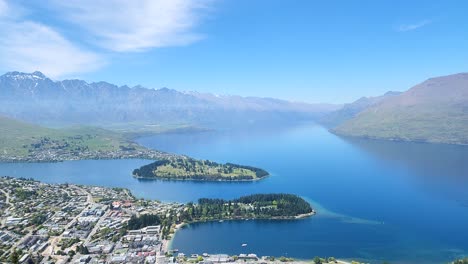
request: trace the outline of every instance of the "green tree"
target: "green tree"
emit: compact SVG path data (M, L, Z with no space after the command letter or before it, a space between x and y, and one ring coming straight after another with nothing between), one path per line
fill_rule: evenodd
M463 258L465 259L458 259L453 262L453 264L468 264L468 258Z
M19 252L16 250L15 250L11 253L10 258L11 263L15 264L19 263Z
M314 259L314 263L317 264L322 264L322 261L320 257L316 256Z
M89 252L86 246L82 245L78 245L77 248L77 252L81 254L89 254Z

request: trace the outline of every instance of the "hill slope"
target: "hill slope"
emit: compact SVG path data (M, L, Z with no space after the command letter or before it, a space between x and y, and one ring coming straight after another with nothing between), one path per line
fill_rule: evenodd
M14 118L45 125L89 124L102 126L123 123L130 123L187 124L213 126L232 125L270 121L271 122L316 118L329 111L336 110L338 106L322 104L306 104L268 98L229 96L219 96L194 92L180 92L175 90L164 88L158 90L141 87L118 86L105 82L88 83L82 80L73 80L53 81L39 72L30 73L10 72L0 76L0 114Z
M331 112L327 114L318 121L327 127L332 128L349 120L353 118L366 109L379 103L385 99L401 94L400 92L389 91L383 95L374 97L363 97L351 103L344 105L341 109Z
M65 129L53 129L31 124L0 116L0 160L9 161L21 160L24 161L35 161L81 159L87 154L90 158L112 158L112 154L118 158L121 156L132 154L139 151L144 152L144 148L130 141L123 135L99 128L87 127L73 127Z
M336 134L380 139L457 144L468 144L468 72L436 78L432 78L395 97L388 98L360 113L354 118L341 124L333 130Z

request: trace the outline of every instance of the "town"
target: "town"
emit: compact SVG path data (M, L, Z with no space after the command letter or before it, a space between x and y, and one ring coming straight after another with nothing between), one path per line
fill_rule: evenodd
M56 147L52 148L48 147L46 148L38 148L29 150L27 155L22 154L8 153L6 152L0 153L0 162L54 162L78 160L89 159L93 159L97 160L102 159L144 159L155 160L160 159L164 160L181 156L144 148L143 147L133 148L120 147L119 149L109 150L91 150L87 149L78 151L71 151L62 147Z
M188 254L170 249L170 242L175 232L183 224L177 218L187 210L187 206L179 203L166 203L135 198L127 189L77 185L73 184L48 184L29 179L0 177L0 210L1 214L0 243L0 262L17 263L173 263L228 263L241 262L267 263L294 262L289 258L260 257L255 254L248 253L231 256L223 254L192 253ZM330 263L339 263L333 258L329 258Z
M33 180L2 177L0 181L0 208L1 212L0 247L0 262L27 263L154 263L159 256L159 263L167 263L167 246L168 240L161 239L161 226L149 226L139 230L126 230L125 225L133 216L137 217L142 214L175 215L185 208L183 204L140 200L135 199L126 189L116 188L108 188L62 184L58 185L41 183Z

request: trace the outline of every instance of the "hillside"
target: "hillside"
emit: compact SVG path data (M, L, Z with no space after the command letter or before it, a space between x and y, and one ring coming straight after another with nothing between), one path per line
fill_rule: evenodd
M315 119L330 111L336 110L339 106L324 104L312 104L298 103L269 98L231 96L227 95L216 95L193 92L181 92L171 89L150 89L139 86L132 87L126 86L118 86L105 82L97 82L89 83L82 80L72 80L54 81L39 72L30 73L10 72L0 76L0 114L13 118L48 126L78 124L83 124L105 126L128 123L139 124L186 124L210 127L231 126L269 122L288 122Z
M127 156L131 157L137 153L144 154L150 154L150 151L128 140L121 134L98 128L80 126L63 129L53 129L31 124L0 116L0 160L5 161L53 161L77 159L90 158L121 158ZM155 155L158 153L153 151Z
M349 120L353 118L366 109L379 103L385 99L401 94L400 92L389 91L383 95L374 97L363 97L351 103L344 105L341 109L325 114L325 116L320 119L319 122L327 127L332 128Z
M5 153L25 152L24 148L18 148L18 146L28 145L34 143L34 138L38 138L52 133L52 130L38 126L33 125L25 123L15 120L0 116L0 152Z
M354 118L336 127L333 131L339 134L344 135L379 139L456 144L468 144L468 73L457 74L430 79L412 88L400 95L388 98L360 113Z

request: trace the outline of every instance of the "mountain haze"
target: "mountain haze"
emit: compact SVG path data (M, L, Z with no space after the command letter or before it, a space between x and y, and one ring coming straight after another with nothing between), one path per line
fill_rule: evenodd
M385 99L391 97L401 94L401 92L390 91L381 96L371 97L363 97L351 103L344 105L341 109L331 112L327 114L319 120L320 123L326 126L331 128L336 126L344 122L353 118L361 112L372 106L373 106L381 102Z
M247 123L280 122L315 119L330 111L336 110L339 106L335 105L296 103L277 99L267 98L232 96L222 96L193 92L180 92L169 88L155 89L149 89L139 86L132 87L124 86L118 86L105 82L97 82L89 83L82 80L73 80L53 81L40 72L29 73L9 72L0 77L0 114L18 119L41 124L67 125L72 124L82 124L103 125L119 123L187 123L211 126L235 125Z
M365 110L352 119L336 127L334 131L339 134L353 136L381 139L456 144L468 144L468 73L461 73L452 75L429 79L401 94L384 100L380 103Z

